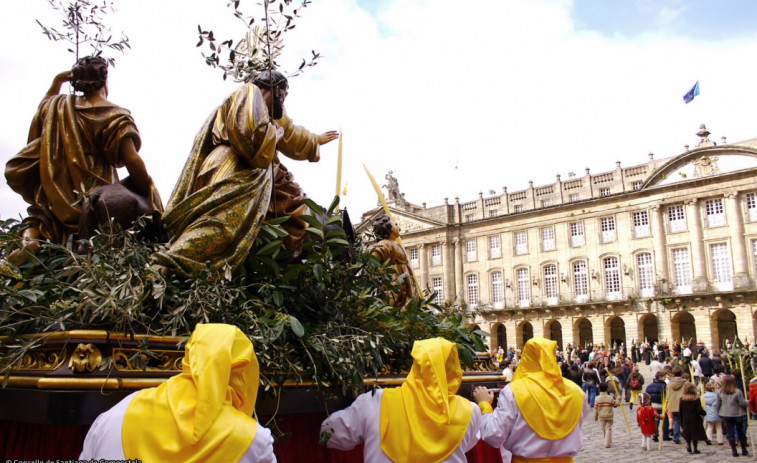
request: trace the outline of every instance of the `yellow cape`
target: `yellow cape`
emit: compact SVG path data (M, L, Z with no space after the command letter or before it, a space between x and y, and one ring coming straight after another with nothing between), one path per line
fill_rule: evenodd
M256 421L251 417L256 402L259 379L259 366L252 344L246 335L234 326L221 324L198 324L186 346L181 373L156 388L143 389L131 401L125 415L122 434L123 449L127 459L138 459L145 463L213 462L226 463L239 461L254 439L257 429Z
M441 338L435 338L415 342L412 352L414 362L411 371L402 387L385 390L382 397L380 419L382 449L394 462L436 462L444 460L456 450L465 434L472 415L472 403L456 394L463 378L456 345Z
M541 337L537 337L529 340L524 347L522 356L510 385L522 416L534 432L544 439L553 440L561 439L570 434L581 419L583 406L584 394L578 386L571 381L564 381L555 356L556 341L551 341Z

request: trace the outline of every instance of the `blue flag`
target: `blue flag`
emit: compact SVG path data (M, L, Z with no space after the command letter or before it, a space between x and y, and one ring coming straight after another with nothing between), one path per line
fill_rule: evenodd
M683 97L684 102L687 104L693 100L695 96L699 95L700 91L699 89L699 85L698 80L695 84Z

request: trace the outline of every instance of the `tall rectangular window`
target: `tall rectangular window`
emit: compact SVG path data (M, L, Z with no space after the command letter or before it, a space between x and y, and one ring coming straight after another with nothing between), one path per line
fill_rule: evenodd
M580 195L577 193L573 193L569 195L569 202L576 202L580 200Z
M747 214L749 222L753 222L757 221L757 194L753 193L746 194L746 200Z
M634 236L637 238L647 237L650 236L650 229L648 211L641 211L633 213L634 232Z
M529 273L527 268L521 268L516 271L519 306L522 308L530 306L530 288Z
M432 244L431 253L431 261L432 265L441 265L442 263L441 249L441 245L437 244L433 245Z
M552 200L550 199L546 199L541 201L541 206L544 207L548 207L552 206Z
M602 243L607 243L616 241L617 235L614 217L605 217L600 219L600 223L601 235Z
M501 271L496 271L491 273L492 301L495 309L499 309L504 308L504 295L503 276Z
M553 225L548 227L541 228L542 248L543 251L548 251L555 250L555 234Z
M496 210L490 210L489 213L489 217L492 218L497 217L498 215L498 210L494 209Z
M528 254L527 238L526 231L518 231L514 232L515 254L518 255Z
M751 248L753 256L753 264L755 275L757 275L757 240L751 240Z
M514 205L514 212L517 213L522 212L523 210L523 205Z
M411 266L417 268L419 265L419 249L417 248L411 248L407 251L409 251L409 259Z
M708 227L714 227L723 226L726 224L725 217L723 202L722 198L717 198L719 199L714 199L705 201L705 211L708 223Z
M466 243L466 254L467 262L472 262L477 260L477 256L476 241L475 239L471 240L467 240Z
M465 217L465 222L469 223L474 221L474 215L472 214L467 214Z
M669 223L668 231L671 233L682 232L686 230L686 224L684 210L684 206L680 204L678 205L668 206L668 225Z
M584 227L583 222L571 222L570 225L570 231L571 247L577 247L585 245L585 240Z
M544 272L543 276L544 280L544 293L547 298L547 305L556 305L559 303L558 296L558 284L557 269L556 265L548 265L544 267Z
M499 235L494 235L489 237L489 253L491 259L500 258L501 256L501 239Z
M634 181L632 184L632 189L634 190L638 190L642 189L643 183L643 181Z
M710 244L710 252L712 264L712 273L716 286L719 291L733 291L733 284L730 260L728 252L727 244L724 243Z
M639 253L636 258L638 279L639 291L640 297L648 298L654 296L654 271L652 257L651 253Z
M688 248L676 248L672 250L673 267L676 289L677 294L692 294L692 277L689 253Z
M434 303L438 304L442 304L444 299L443 288L443 277L432 277L432 287L434 292L435 290L436 295L434 299Z
M618 259L615 257L609 257L604 259L603 263L604 269L604 281L607 300L618 300L622 298L620 279L620 275L618 265Z
M479 299L479 289L478 274L471 274L467 276L468 290L468 303L470 307L474 307L478 305Z
M609 188L602 188L599 190L600 196L601 197L610 196L611 192L611 189Z
M580 303L588 301L588 279L587 266L585 261L573 262L572 269L573 267L573 277L572 275L575 301Z

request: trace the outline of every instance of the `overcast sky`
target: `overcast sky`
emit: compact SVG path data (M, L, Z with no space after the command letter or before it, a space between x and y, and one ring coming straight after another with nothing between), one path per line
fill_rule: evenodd
M458 197L466 202L506 186L510 192L554 182L556 174L599 172L646 162L649 151L659 158L681 154L684 144L696 145L698 125L706 122L712 140L734 142L757 137L755 78L757 67L757 3L750 0L483 0L466 2L442 0L313 0L286 38L282 70L291 72L312 49L324 55L316 67L291 80L287 108L294 121L317 133L340 128L344 135L343 181L349 190L343 201L355 221L378 200L361 166L364 162L382 185L386 172L392 169L408 202L433 206ZM206 117L237 85L222 80L220 71L206 66L196 45L198 23L221 38L238 38L244 32L231 16L226 0L116 0L117 11L106 22L128 34L132 49L116 57L116 67L110 71L110 100L131 110L142 136L142 156L166 203L185 161L194 137ZM74 59L63 44L48 41L34 20L58 27L45 0L16 1L0 17L5 42L0 48L0 163L4 164L25 145L31 117L55 74L70 67ZM311 198L326 205L335 195L337 141L323 147L320 163L284 161ZM0 216L17 218L27 206L3 181L0 187ZM699 80L701 94L688 105L681 98ZM242 0L242 10L256 12L255 0Z

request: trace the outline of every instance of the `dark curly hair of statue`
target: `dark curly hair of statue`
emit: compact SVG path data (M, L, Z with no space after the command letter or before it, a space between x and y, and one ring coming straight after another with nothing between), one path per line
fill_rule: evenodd
M380 240L388 238L390 236L393 226L390 218L386 215L381 215L374 220L373 225L373 231L376 238Z
M79 59L72 68L71 73L71 84L75 91L81 92L87 94L100 89L107 83L108 69L108 64L107 60L99 56L90 56Z
M260 88L268 88L272 87L281 86L285 88L288 87L288 80L281 72L274 70L270 71L264 71L259 74L253 79L253 83Z

